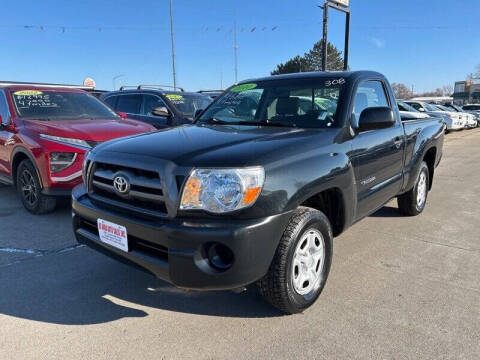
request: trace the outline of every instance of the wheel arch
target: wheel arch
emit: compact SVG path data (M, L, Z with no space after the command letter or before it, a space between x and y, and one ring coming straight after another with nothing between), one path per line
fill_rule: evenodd
M429 170L429 191L432 187L433 182L435 167L437 149L434 145L426 151L424 155L423 160L427 165Z
M11 170L12 178L14 186L16 186L17 177L16 174L19 165L22 161L27 159L30 160L34 167L38 177L41 188L43 189L43 180L34 157L26 148L20 146L15 148L11 156Z
M339 187L332 187L327 189L323 190L304 200L300 205L301 206L309 207L321 211L329 220L332 227L333 235L337 236L345 230L347 221L346 219L347 215L347 208L344 194L342 192Z

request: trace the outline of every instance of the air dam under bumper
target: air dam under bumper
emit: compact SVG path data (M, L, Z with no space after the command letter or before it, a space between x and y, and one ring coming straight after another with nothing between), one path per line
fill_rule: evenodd
M259 219L182 219L144 220L101 208L92 203L86 194L84 185L80 185L72 191L73 228L77 241L120 261L139 266L152 273L157 277L179 287L206 290L234 289L255 282L267 273L280 239L291 215L287 213ZM129 252L124 252L100 241L97 228L97 218L106 220L126 227L129 241ZM208 260L208 249L211 244L220 244L226 246L233 254L232 266L225 270L214 268Z

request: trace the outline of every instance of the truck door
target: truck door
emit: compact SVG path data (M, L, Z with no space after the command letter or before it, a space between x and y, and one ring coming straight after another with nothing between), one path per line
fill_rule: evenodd
M10 114L4 91L0 89L0 110L1 122L2 126L0 126L0 176L3 175L5 176L10 175L9 165L10 161L9 142L14 134L4 127L10 122Z
M357 134L352 141L352 162L356 178L357 198L357 219L362 218L383 205L399 193L402 183L403 169L404 131L402 123L397 117L395 125L385 129L365 131ZM393 109L391 100L386 91L385 84L380 80L368 80L359 84L354 99L354 117L357 122L363 110L370 107L387 106Z

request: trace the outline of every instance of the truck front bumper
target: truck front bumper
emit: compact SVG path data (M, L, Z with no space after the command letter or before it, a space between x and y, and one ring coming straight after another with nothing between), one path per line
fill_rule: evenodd
M137 266L178 287L207 290L233 289L250 284L264 276L268 270L283 232L291 216L290 212L259 219L241 219L229 218L146 220L101 208L92 203L85 191L85 187L81 184L72 191L73 228L77 241L120 261ZM125 252L102 242L99 237L97 223L99 218L124 226L127 230L129 251ZM224 268L215 267L211 260L213 246L225 255L225 249L231 251L230 264Z

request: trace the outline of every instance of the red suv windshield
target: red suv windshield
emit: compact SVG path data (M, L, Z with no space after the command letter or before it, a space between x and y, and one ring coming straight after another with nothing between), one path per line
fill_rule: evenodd
M42 120L63 120L86 119L107 119L118 118L118 115L96 98L86 93L37 90L20 90L11 92L12 97L18 117L22 118Z

